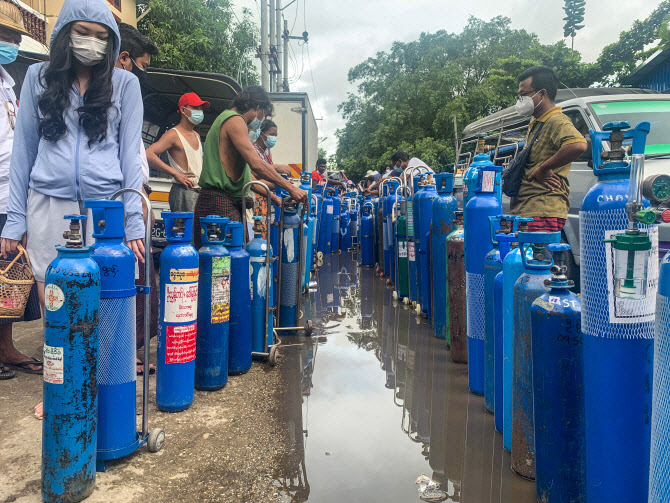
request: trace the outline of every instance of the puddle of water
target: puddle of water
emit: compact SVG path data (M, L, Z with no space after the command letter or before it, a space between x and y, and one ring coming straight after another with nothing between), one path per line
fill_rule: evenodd
M282 349L286 397L284 419L293 452L281 465L277 483L292 502L382 501L386 503L420 501L416 480L422 473L438 482L448 495L447 502L478 503L530 503L536 501L534 484L519 477L510 470L510 456L502 447L502 435L494 430L493 416L484 410L484 399L468 392L467 366L451 362L445 342L432 336L432 328L425 321L419 322L405 307L393 305L392 292L372 270L357 268L355 253L326 256L318 272L318 289L302 307L316 327L313 338L283 338L284 344L296 344Z

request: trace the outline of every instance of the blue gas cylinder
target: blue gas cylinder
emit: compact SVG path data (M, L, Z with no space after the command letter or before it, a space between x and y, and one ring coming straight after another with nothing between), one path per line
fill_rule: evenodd
M193 213L162 212L168 244L162 252L160 258L160 303L157 363L156 402L160 410L171 412L185 410L190 406L194 398L195 356L197 332L197 320L199 261L198 254L191 244L193 232Z
M649 503L662 503L670 500L670 484L668 483L670 471L670 430L667 426L670 421L670 402L668 396L670 377L669 351L670 347L670 252L664 256L660 267L659 288L656 300L656 321L655 334L652 419L651 424L651 441L649 495Z
M485 303L484 323L485 329L485 409L490 412L495 413L495 391L497 386L495 368L496 343L495 334L495 279L502 270L502 258L498 237L510 234L513 230L514 216L501 215L494 217L489 217L490 227L490 238L494 248L486 254L484 261L485 298L493 301ZM499 419L502 425L502 415ZM502 336L500 342L502 343Z
M433 326L435 337L447 340L448 325L447 312L447 291L448 283L447 260L447 239L449 235L455 228L455 213L458 209L458 201L452 196L453 188L453 173L442 173L435 176L438 197L433 201L432 210L432 218L433 228L431 246L432 277L433 319Z
M292 201L287 201L284 208L281 259L281 269L279 307L279 327L297 327L298 315L298 298L299 294L297 282L299 273L300 233L300 217L297 213L298 209L296 204ZM289 336L292 332L286 332Z
M267 242L262 237L262 217L254 217L254 238L246 244L246 250L250 256L251 275L250 280L252 293L251 298L251 327L252 353L265 353L265 343L267 338L268 347L273 345L273 321L272 310L275 306L272 288L267 288L272 282L271 269L269 277L266 264ZM270 310L266 317L266 308Z
M279 230L280 208L273 203L272 206L272 227L270 233L270 242L274 255L275 259L272 264L273 273L273 277L277 277L278 265L278 256ZM289 196L287 192L278 186L275 186L275 195L282 199ZM276 282L273 282L273 294L276 299L277 293L277 286ZM287 179L289 178L284 175L281 176Z
M518 232L519 248L524 249L524 244L529 244L532 251L532 258L523 253L520 255L524 265L524 272L517 281L514 287L513 308L514 329L513 334L513 354L512 441L512 470L527 479L535 479L535 455L533 403L533 386L531 308L535 299L547 292L544 281L551 278L550 269L553 263L547 243L560 243L560 232L553 233L537 232Z
M138 446L138 437L136 425L136 342L135 319L135 257L132 251L124 242L124 208L121 200L89 201L84 201L84 207L92 209L93 236L96 240L91 255L100 268L101 285L98 376L98 415L97 470L103 472L106 468L106 461L122 457L134 451Z
M91 494L95 488L98 402L97 380L99 337L99 318L101 287L99 266L91 257L91 248L83 246L79 223L85 216L67 215L71 222L66 246L58 247L58 255L47 268L45 280L45 310L43 392L42 454L41 492L44 502L81 501Z
M303 265L301 287L304 292L305 285L309 283L309 276L312 266L312 236L314 224L314 220L311 218L313 202L312 195L313 191L311 183L311 172L301 172L299 189L300 188L308 193L308 202L305 208L305 223L304 242L302 247L303 259Z
M308 217L308 222L305 227L307 229L305 248L305 254L306 258L304 267L303 286L303 290L309 287L308 286L311 278L311 273L314 267L316 260L316 253L318 236L317 235L317 216L316 199L313 195L313 203L310 209L311 213Z
M399 185L398 180L390 180L384 184L387 195L384 199L383 203L384 233L384 251L385 255L384 268L384 274L388 277L390 282L393 282L395 277L395 237L393 218L393 206L397 199L396 192Z
M410 301L417 302L418 298L417 269L416 254L416 245L414 240L415 218L414 216L416 212L415 201L419 191L419 183L421 179L420 175L412 177L410 181L412 186L408 198L406 206L407 245L408 263L408 275L409 295Z
M408 242L410 234L414 243L413 249L408 249L410 276L410 287L415 284L415 297L411 299L414 304L419 304L419 309L422 302L421 272L420 235L420 202L425 184L425 175L420 175L417 180L415 176L413 183L415 184L414 193L412 200L412 214L411 219L412 225L409 224L410 220L408 217L408 229L411 228L411 232L408 232ZM410 288L410 296L413 294Z
M345 193L342 200L340 216L340 227L339 246L340 250L347 251L352 248L351 229L350 227L351 223L351 217L349 209L350 203L349 197Z
M339 195L338 189L333 189L332 202L333 211L332 216L331 239L331 253L340 253L339 239L340 231L341 209L341 199Z
M323 207L321 221L321 225L319 231L319 243L318 250L324 254L330 254L332 250L331 242L332 238L333 218L334 213L333 190L327 187L324 191Z
M349 210L350 216L350 225L351 247L354 248L359 245L359 239L358 235L359 229L359 220L358 201L355 192L350 194L350 206Z
M509 240L510 248L503 262L502 308L503 346L503 448L511 453L512 431L512 411L513 353L514 303L514 287L518 279L524 272L524 266L521 257L521 250L518 246L518 242L516 238ZM515 217L515 223L521 231L527 231L529 222L534 219L526 217Z
M323 203L324 199L323 192L323 185L318 185L314 190L313 195L316 200L313 204L314 207L312 209L316 220L314 228L315 235L314 250L314 256L319 251L323 252L323 250L319 249L320 235L322 225L323 209Z
M629 221L626 211L630 165L623 160L624 153L620 148L623 141L632 139L632 154L644 154L646 136L650 129L649 122L642 122L633 129L621 131L630 125L626 123L605 124L602 132L591 131L594 173L599 179L584 197L580 213L581 284L582 302L582 329L584 336L584 369L586 436L587 502L619 501L623 493L629 501L645 501L648 496L652 393L655 304L644 300L620 299L613 294L612 282L611 245L603 240L627 229ZM601 156L603 141L610 141L609 159L614 151L619 151L621 160L604 162ZM655 256L658 250L654 246L650 256Z
M431 233L433 212L432 211L433 201L439 197L437 193L435 182L431 173L426 176L424 187L419 198L419 223L418 227L420 244L419 250L420 260L420 265L419 270L421 289L421 311L423 315L427 316L429 321L432 319L432 289L431 285L432 281L431 270Z
M544 281L549 290L534 301L531 308L534 421L536 465L536 489L538 501L562 503L586 502L585 477L583 367L583 339L581 331L581 302L578 296L569 290L575 285L565 275L566 268L559 256L568 252L570 248L567 244L550 245L556 265L551 268L553 277Z
M242 222L229 222L227 229L227 238L223 245L230 251L231 265L230 306L229 341L229 356L228 371L229 375L237 375L245 373L250 369L252 364L251 333L251 296L250 273L250 257L243 244L243 233Z
M388 184L382 182L380 191L379 206L377 210L377 219L378 235L377 240L379 249L380 273L382 277L388 274L387 271L389 267L388 260L388 243L386 239L387 235L386 227L388 223L386 217L386 199L388 196L389 188Z
M200 219L203 246L198 250L199 256L200 273L199 277L198 324L196 347L195 384L196 389L209 391L224 388L228 379L228 368L231 262L230 253L223 245L229 219L211 215Z
M373 220L374 205L369 200L363 204L362 210L361 225L361 264L365 267L374 267L374 218Z
M485 379L485 328L484 323L485 303L494 301L485 297L484 270L484 259L493 246L490 239L486 239L490 234L490 229L488 217L499 215L501 211L501 204L495 193L495 177L503 169L490 163L482 163L478 170L478 182L474 195L467 204L464 214L465 234L465 254L467 321L468 360L469 368L469 385L472 392L480 395L484 395Z

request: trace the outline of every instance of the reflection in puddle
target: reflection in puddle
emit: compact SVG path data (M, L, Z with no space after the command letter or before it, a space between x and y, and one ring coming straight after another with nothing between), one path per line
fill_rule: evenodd
M423 473L440 483L448 502L479 503L528 503L536 501L534 484L518 477L510 470L510 455L502 449L502 436L494 431L493 416L484 410L483 398L468 393L467 366L451 362L444 341L434 338L430 326L420 321L401 305L394 306L391 290L369 269L357 267L356 254L344 253L326 256L317 274L318 288L304 304L305 315L314 322L315 329L313 338L284 338L282 371L285 397L283 421L290 438L290 454L281 463L277 483L290 501L327 503L346 501L420 502L416 478Z

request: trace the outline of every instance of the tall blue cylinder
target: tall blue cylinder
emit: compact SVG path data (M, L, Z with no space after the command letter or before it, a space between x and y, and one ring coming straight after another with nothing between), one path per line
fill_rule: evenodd
M343 196L340 215L340 233L339 240L340 244L339 246L340 250L347 251L352 248L350 222L349 201L349 197Z
M373 215L374 207L371 202L365 202L362 209L361 226L361 264L366 267L374 267L374 222Z
M420 256L420 265L419 269L421 289L421 313L428 317L429 321L432 319L432 304L431 247L432 209L433 203L438 197L435 183L432 173L426 176L426 181L419 200L419 227L418 225L420 244L419 252Z
M650 475L649 484L649 503L662 503L670 500L670 486L668 482L670 475L670 430L668 426L670 422L670 402L668 398L670 375L670 252L665 255L660 266L659 287L656 303L656 318L654 359L653 400L651 430Z
M475 196L468 202L464 212L465 236L465 260L466 282L468 362L469 368L469 386L472 393L484 395L485 378L484 323L485 302L492 302L493 299L486 299L484 288L484 260L487 253L493 248L490 239L482 238L490 235L488 216L498 216L501 212L501 203L495 192L495 178L502 168L489 163L480 166L477 186L475 190Z
M307 192L308 196L308 201L305 208L305 223L304 242L302 247L303 259L303 264L301 288L304 292L305 285L309 284L310 270L311 272L313 254L312 253L312 237L314 222L312 218L313 202L312 195L313 191L311 181L311 172L301 172L300 179L300 183L299 188Z
M137 449L139 439L136 426L136 386L135 277L135 257L132 251L124 242L124 210L122 200L103 200L99 201L85 201L84 206L92 209L93 237L97 240L92 249L92 258L97 262L101 272L101 285L98 378L98 414L97 469L103 472L106 468L106 461L122 457Z
M531 259L524 254L520 255L524 265L524 272L517 281L514 287L513 308L514 327L513 331L512 428L512 469L524 478L535 479L535 455L533 397L532 335L531 318L531 307L536 298L547 292L544 281L551 278L550 269L553 264L546 243L560 243L560 233L528 232L518 232L519 245L522 250L525 244L529 244L534 253Z
M243 246L243 230L241 222L230 222L227 227L227 238L223 245L230 251L231 265L229 344L228 375L237 375L245 373L251 368L252 363L251 346L251 296L250 273L250 256Z
M573 283L564 276L560 267L553 266L549 290L534 301L531 308L535 450L536 454L536 488L538 501L561 503L586 502L585 471L585 438L583 380L583 337L581 331L581 302L578 296L569 291ZM567 249L569 245L559 245Z
M58 247L58 256L47 268L45 282L45 311L43 391L43 403L41 485L42 498L46 502L81 501L93 492L95 485L98 402L97 397L98 389L97 385L100 295L101 291L99 266L91 257L91 248L82 246L80 235L71 235L66 247ZM75 220L85 218L68 216Z
M495 321L494 317L495 301L495 296L494 285L496 276L502 269L502 263L497 239L492 239L493 249L487 253L484 259L484 294L486 299L484 309L485 354L485 388L484 392L485 402L485 409L489 412L494 412L495 404L495 348L494 327ZM489 217L492 233L496 231L494 222L501 222L499 217Z
M229 251L223 246L229 219L211 215L200 219L203 245L198 251L200 266L198 308L198 325L196 347L195 382L196 389L210 391L222 388L226 385L228 377L230 299L231 263Z
M279 298L279 327L296 327L298 320L298 313L297 308L299 291L298 293L297 281L299 272L300 236L300 217L297 213L296 205L287 204L284 209L281 260L281 282L279 286L281 294Z
M360 221L359 208L356 193L354 192L350 194L350 225L351 247L354 248L360 244L359 239L359 225Z
M455 228L455 213L458 209L458 201L452 196L453 188L453 173L442 173L435 176L438 198L433 201L432 210L432 218L433 228L431 246L432 277L433 319L433 327L435 336L442 339L447 339L448 328L447 301L448 274L447 269L447 239L449 235Z
M397 199L396 193L399 183L395 180L391 180L385 184L385 188L387 195L384 199L383 203L384 231L384 247L385 257L384 274L388 277L390 282L394 282L395 278L395 237L393 218L393 206Z
M413 194L411 200L407 206L408 247L410 299L413 303L420 303L421 299L420 277L419 270L419 233L418 229L419 225L419 200L423 187L422 175L413 176L412 182L413 186Z
M190 406L194 399L195 357L197 330L197 320L199 261L198 254L191 244L193 231L193 213L162 212L168 244L160 255L160 303L157 357L156 403L160 410L171 412L185 410Z
M339 197L338 190L334 189L332 197L332 203L333 211L332 215L331 240L331 253L340 253L339 239L340 231L341 209L341 198Z
M275 305L272 288L268 288L266 263L267 243L262 236L259 217L254 217L256 224L254 228L254 238L246 244L246 250L250 256L251 275L250 280L252 293L251 298L251 313L252 351L258 353L265 352L265 343L267 338L268 347L273 345L273 317L271 312L266 316L266 300L269 294L269 308L273 309Z
M333 216L334 212L334 205L332 195L332 189L325 189L324 193L322 214L321 221L321 225L319 231L319 243L318 250L324 254L330 254L332 250L331 242L332 238ZM273 246L278 246L278 243L272 243Z

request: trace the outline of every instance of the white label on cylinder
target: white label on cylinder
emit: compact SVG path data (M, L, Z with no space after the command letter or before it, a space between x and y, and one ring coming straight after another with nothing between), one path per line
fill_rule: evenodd
M407 246L409 261L413 262L414 260L415 262L415 243L411 241L407 241Z
M63 384L64 370L64 347L54 347L44 344L43 351L43 381L53 384Z
M496 173L492 171L482 171L482 192L486 192L490 193L494 191L495 181L495 177Z
M45 307L47 310L52 312L60 309L64 303L64 294L62 290L58 285L54 284L47 284L45 287Z
M198 283L194 283L186 284L182 283L178 284L168 284L165 285L165 300L164 321L170 323L194 322L197 318Z
M333 207L332 205L328 205L327 204L326 209L327 214L333 214Z
M399 241L398 244L399 245L398 250L398 257L401 258L407 258L408 253L407 250L407 243L404 241Z

